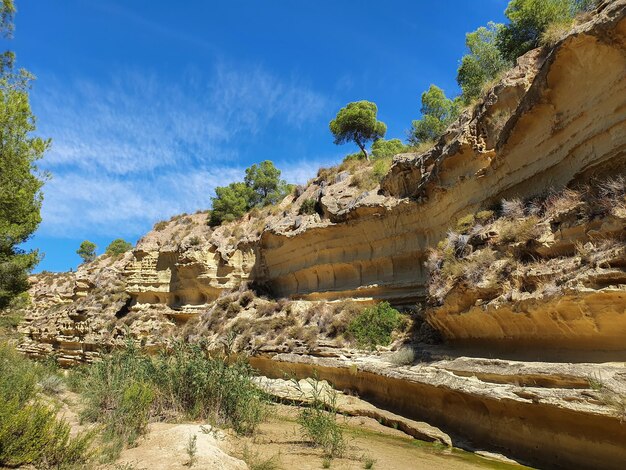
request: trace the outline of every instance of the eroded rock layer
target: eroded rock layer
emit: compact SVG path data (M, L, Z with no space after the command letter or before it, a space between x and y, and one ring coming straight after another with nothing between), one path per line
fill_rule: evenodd
M551 51L535 50L519 59L519 63L471 114L464 114L458 124L448 131L435 148L423 155L399 156L381 184L382 194L397 200L389 204L366 195L338 215L336 223L293 233L280 229L266 230L261 237L261 253L266 278L278 295L316 298L365 297L389 298L396 302L413 301L422 294L427 279L423 264L427 248L435 245L460 216L505 197L526 197L550 189L557 189L594 175L626 171L626 24L623 1L606 5L594 20L580 27Z

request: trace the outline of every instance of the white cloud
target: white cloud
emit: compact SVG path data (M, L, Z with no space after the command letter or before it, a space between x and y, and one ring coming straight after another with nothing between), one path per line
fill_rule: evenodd
M53 147L41 165L52 172L53 178L44 188L43 222L39 234L58 236L75 236L81 233L104 235L139 235L156 221L182 211L188 212L208 207L215 187L242 178L245 162L239 161L239 143L249 141L275 123L297 129L327 113L328 103L325 97L294 79L283 81L260 67L231 67L220 63L204 82L199 73L188 73L176 83L166 83L154 76L132 72L117 72L111 79L96 82L83 79L64 84L50 77L40 77L33 95L33 107L38 119L39 135L53 137ZM310 162L303 166L290 164L283 174L291 181L304 182L316 171Z

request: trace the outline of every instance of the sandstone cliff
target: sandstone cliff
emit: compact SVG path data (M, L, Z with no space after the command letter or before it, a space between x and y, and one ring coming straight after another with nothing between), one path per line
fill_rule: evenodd
M276 375L281 367L303 377L315 370L343 388L352 389L416 419L428 419L457 435L456 445L471 440L471 446L496 447L521 458L557 468L588 467L618 468L624 457L624 428L613 408L590 386L589 374L599 370L610 392L622 397L626 389L623 365L570 367L555 363L533 368L523 363L464 359L440 360L472 350L481 357L523 356L534 361L626 361L626 191L620 175L626 175L626 0L604 2L595 14L551 48L530 51L474 108L465 111L433 148L425 153L397 155L389 172L373 189L358 184L365 170L326 170L275 207L254 211L238 221L213 229L206 224L206 213L179 216L156 225L131 252L117 259L102 257L72 273L34 276L21 350L37 358L54 353L65 366L90 361L100 352L132 338L148 348L158 348L175 336L248 351L265 375ZM376 353L367 357L348 347L342 335L356 305L385 299L398 306L423 306L394 338L392 349L412 340L415 344L442 334L448 345L417 349L416 359L431 364L406 368L390 365ZM590 424L584 431L576 428L578 418ZM536 450L549 438L550 449ZM301 210L307 200L314 210Z

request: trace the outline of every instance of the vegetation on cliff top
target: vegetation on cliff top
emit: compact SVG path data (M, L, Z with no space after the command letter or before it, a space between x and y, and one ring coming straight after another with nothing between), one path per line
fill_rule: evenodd
M334 137L335 144L341 144L352 141L359 147L366 160L369 160L369 155L365 146L368 142L382 138L386 133L387 127L383 122L377 120L377 113L378 109L375 103L367 101L352 102L348 104L338 112L336 117L329 122L329 127Z
M212 198L212 208L209 218L209 225L216 226L224 222L230 222L240 217L253 208L263 207L276 204L292 190L292 186L280 179L281 171L275 167L271 161L267 160L259 164L255 164L248 168L243 182L235 182L223 187L215 188L216 196Z

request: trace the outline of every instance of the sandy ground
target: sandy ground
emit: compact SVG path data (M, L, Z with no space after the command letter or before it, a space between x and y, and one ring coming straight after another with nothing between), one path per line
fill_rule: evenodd
M253 465L246 466L244 459L250 464L259 464L271 458L275 465L270 469L309 470L325 468L322 451L313 447L301 437L296 419L297 407L272 403L268 420L260 425L258 432L252 437L237 436L231 431L218 430L202 423L150 423L148 434L139 440L136 447L124 450L116 463L98 468L161 470L172 469L243 470ZM382 425L374 419L365 417L339 417L347 443L347 451L343 457L332 460L329 468L340 470L364 469L367 460L374 461L372 469L391 470L419 470L423 469L454 470L478 469L511 470L520 470L526 467L498 462L467 452L417 440L397 430ZM86 425L80 425L76 410L79 396L66 390L59 398L63 404L59 413L71 424L73 432L87 429ZM196 436L195 460L191 463L186 449L192 436Z
M453 450L416 440L400 431L383 426L373 419L361 417L341 418L341 423L345 428L348 445L346 456L332 460L330 469L364 469L366 459L374 459L373 469L389 470L426 469L454 470L469 469L521 469L525 467L495 462L463 451ZM232 455L242 456L246 447L249 454L257 454L257 463L273 457L279 468L306 470L323 468L322 452L312 447L300 437L297 424L295 421L297 410L293 407L282 405L272 405L271 420L262 424L256 436L252 438L236 438L232 436L220 445Z

